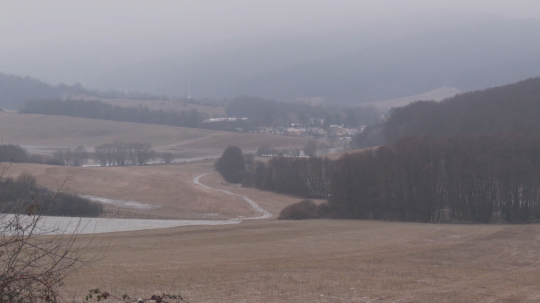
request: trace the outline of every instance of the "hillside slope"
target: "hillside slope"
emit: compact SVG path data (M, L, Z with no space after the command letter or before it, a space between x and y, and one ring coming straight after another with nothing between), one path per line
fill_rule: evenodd
M421 94L413 96L399 98L388 100L372 102L366 103L362 105L366 105L373 106L380 109L389 109L395 107L402 107L408 105L413 102L418 101L441 101L455 96L460 93L460 90L454 88L448 87L443 87L438 89Z
M457 134L491 134L520 133L525 134L538 133L540 128L540 76L508 85L477 91L461 94L441 102L430 102L424 101L416 102L404 107L394 109L387 121L380 125L369 129L355 139L357 145L364 147L393 142L401 138L412 136L428 136L439 137ZM377 139L368 145L367 141Z
M91 148L100 144L107 143L117 140L128 142L144 142L151 143L153 147L159 150L175 149L189 151L199 151L209 154L221 153L229 145L236 145L247 151L252 151L265 144L276 147L302 147L309 139L274 135L226 132L150 124L98 120L61 116L57 116L30 114L19 114L0 112L0 135L4 143L11 143L31 147L36 150L66 147L74 147L81 145Z
M55 88L45 83L33 78L8 75L0 73L0 109L8 109L15 110L20 109L25 101L32 99L61 98L61 93Z

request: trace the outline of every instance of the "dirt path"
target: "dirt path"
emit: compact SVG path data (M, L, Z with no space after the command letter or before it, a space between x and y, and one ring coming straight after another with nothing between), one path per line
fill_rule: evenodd
M194 178L193 181L196 184L208 189L222 192L226 194L241 197L247 202L257 211L260 213L260 216L248 218L244 218L244 220L257 219L264 219L272 217L270 213L263 209L256 203L254 201L243 195L232 193L232 192L220 189L212 188L208 186L203 184L200 182L200 178L201 178L212 173L204 173Z

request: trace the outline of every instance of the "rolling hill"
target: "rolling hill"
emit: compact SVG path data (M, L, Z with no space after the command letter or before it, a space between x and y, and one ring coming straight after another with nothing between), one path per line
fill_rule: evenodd
M427 136L438 137L467 134L538 134L540 127L540 121L538 117L540 113L540 76L511 84L484 90L468 92L440 102L415 102L404 107L396 108L385 122L370 128L355 138L357 146L365 147L391 143L402 138L414 136L419 137Z
M142 142L151 143L155 149L160 150L174 149L204 155L212 155L219 154L229 145L236 145L247 151L255 150L264 144L280 148L293 147L300 148L310 139L275 135L227 132L149 124L87 119L74 117L0 112L0 136L4 142L26 146L31 151L45 151L58 148L73 147L80 145L90 148L105 143L109 143L118 140L129 142Z
M13 110L20 109L25 101L32 99L61 98L62 95L56 88L38 80L28 77L22 77L0 73L0 109L9 109Z
M363 104L364 105L373 106L380 109L389 109L395 107L402 107L416 101L441 101L455 96L461 92L457 89L449 87L444 87L432 91L417 95L413 96L381 101L371 102Z

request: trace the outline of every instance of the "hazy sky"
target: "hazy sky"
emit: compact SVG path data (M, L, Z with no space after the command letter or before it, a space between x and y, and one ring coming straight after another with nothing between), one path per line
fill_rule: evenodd
M392 23L394 17L436 10L466 10L519 18L540 18L540 0L534 0L151 0L144 1L138 0L0 0L0 72L32 75L54 83L61 81L84 81L84 76L97 75L106 70L122 64L127 64L183 49L189 49L233 38L253 36L259 33L315 33L319 30L331 30L335 28L351 28L374 21L389 20L389 26L399 26ZM72 64L83 64L82 60L88 60L88 66L83 68Z
M52 0L18 1L0 0L0 34L4 51L47 43L55 43L67 40L104 42L108 41L127 42L168 37L184 39L189 43L248 33L263 30L280 30L284 29L299 30L315 26L345 25L359 19L372 19L399 14L436 9L466 9L514 17L540 17L540 1L536 0L188 0L157 0L152 1L122 0L86 0L72 1Z

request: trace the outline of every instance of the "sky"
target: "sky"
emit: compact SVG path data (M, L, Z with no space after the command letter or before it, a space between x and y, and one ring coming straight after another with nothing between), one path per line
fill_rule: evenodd
M36 54L36 59L57 54L56 62L68 57L78 61L82 52L101 57L100 61L96 63L96 71L117 64L136 61L182 49L187 49L218 42L233 38L254 35L262 32L287 33L291 34L350 27L386 19L391 23L394 17L435 10L467 10L516 18L540 18L540 1L536 0L152 0L68 0L0 0L0 55L7 55L4 61L0 60L0 72L23 73L34 72L29 66L35 63L30 60Z
M540 1L533 0L339 0L173 0L142 1L138 0L81 0L77 1L53 0L35 0L19 1L1 0L0 5L0 35L2 39L2 50L15 49L50 43L57 43L67 40L105 42L109 41L132 42L138 39L150 41L162 37L174 37L180 39L185 39L185 43L197 43L264 30L303 30L310 27L337 26L363 19L376 19L400 14L439 9L464 9L513 17L540 17Z

